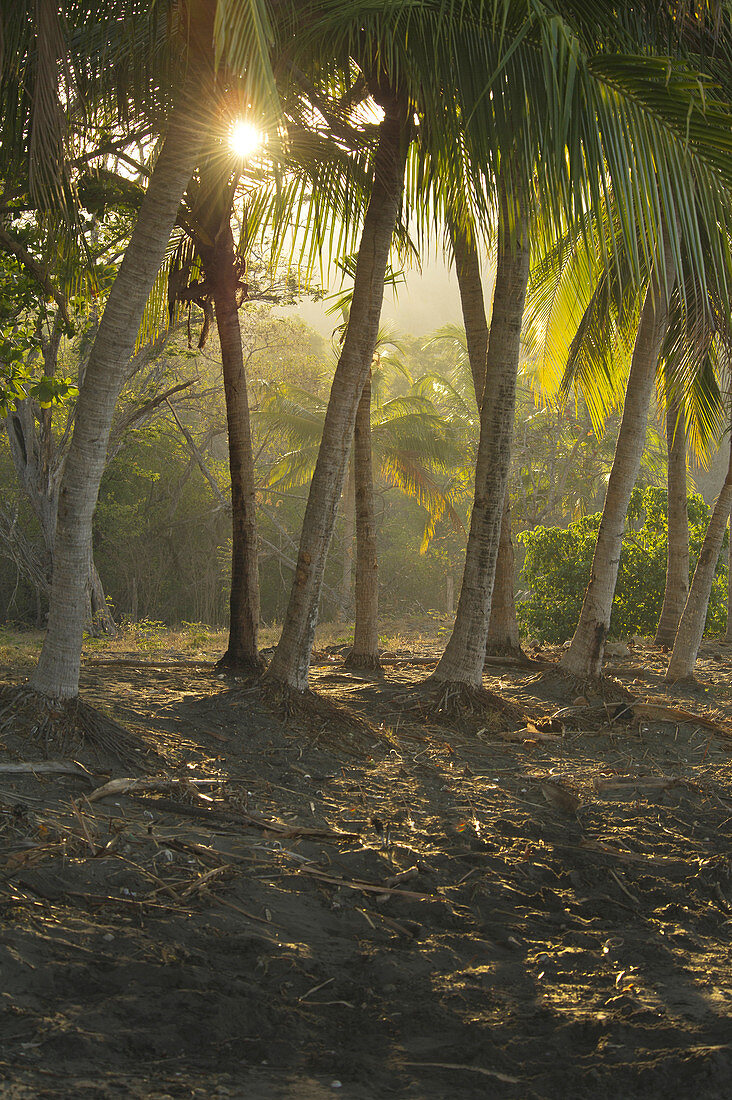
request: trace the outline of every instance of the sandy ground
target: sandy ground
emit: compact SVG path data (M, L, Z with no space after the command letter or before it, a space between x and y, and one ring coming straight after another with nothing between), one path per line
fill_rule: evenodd
M44 759L32 731L6 716L0 759L0 1096L14 1100L178 1097L315 1100L326 1097L541 1098L730 1097L732 1088L731 857L732 646L706 644L698 673L707 690L680 697L663 692L661 653L641 645L611 661L609 670L640 700L653 699L676 711L630 710L591 697L547 726L535 722L573 702L573 693L549 670L494 665L485 685L515 703L524 717L437 714L417 691L435 647L394 657L382 682L343 672L337 652L321 655L313 685L334 708L287 716L247 683L219 680L210 665L172 657L157 664L142 654L94 656L84 663L84 695L152 743L163 759L143 758L135 770L76 746L50 746L47 755L79 761L89 774L12 773L1 767ZM134 776L156 779L148 788L93 797L110 776ZM20 681L22 669L3 668L6 682ZM341 717L338 706L362 717L356 724Z

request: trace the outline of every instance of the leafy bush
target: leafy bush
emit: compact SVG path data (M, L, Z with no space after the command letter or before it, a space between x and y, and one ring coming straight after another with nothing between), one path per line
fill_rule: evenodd
M601 515L597 513L570 524L568 528L542 527L518 535L525 548L522 587L517 603L519 625L524 634L552 643L560 643L572 636L578 620L586 587L588 583ZM654 635L662 607L665 585L667 546L667 492L651 486L633 491L628 511L610 627L610 637ZM709 604L706 627L708 633L721 633L725 628L727 571L724 558L720 558ZM691 569L695 567L709 519L710 510L701 496L693 494L688 497Z

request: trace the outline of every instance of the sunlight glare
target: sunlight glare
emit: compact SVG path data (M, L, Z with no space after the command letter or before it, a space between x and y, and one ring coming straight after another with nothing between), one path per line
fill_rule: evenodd
M233 153L242 158L247 158L260 149L265 141L264 135L255 126L250 123L240 120L232 125L229 135L229 144Z

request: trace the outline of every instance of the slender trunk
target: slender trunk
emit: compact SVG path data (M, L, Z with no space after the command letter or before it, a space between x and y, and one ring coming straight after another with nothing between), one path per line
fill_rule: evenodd
M473 379L477 405L480 411L485 387L489 333L485 308L479 258L474 235L470 233L448 214L447 222L455 260L455 268L460 296L469 362Z
M731 580L732 576L732 524L730 527L728 549L728 571L727 594L727 620L726 631L724 640L728 642L732 641L732 584Z
M459 287L468 354L478 407L480 409L486 384L488 333L479 260L475 239L452 218L447 218L455 260L455 266ZM521 651L514 595L514 555L511 537L510 500L507 492L505 498L491 606L487 643L487 654L521 656Z
M446 579L446 589L445 612L447 616L452 617L454 613L454 578L452 573L448 573Z
M566 671L582 679L601 676L605 640L608 632L620 558L627 507L637 478L645 443L649 403L654 386L660 350L667 326L668 294L673 282L673 261L667 240L664 245L666 279L657 271L653 274L645 299L635 343L624 405L623 415L608 486L591 572L575 634L561 664Z
M403 191L407 148L408 104L397 99L384 103L385 116L381 124L374 166L374 180L361 236L349 322L331 390L322 439L304 518L296 571L283 630L267 674L273 679L301 692L307 689L310 657L326 555L332 535L338 500L342 489L361 391L367 378L377 340L387 262Z
M521 647L516 612L514 590L514 552L511 533L511 512L508 491L505 498L502 518L494 588L491 605L486 650L486 655L524 657Z
M480 439L476 467L475 495L462 584L453 632L434 674L435 680L453 681L481 687L491 601L494 584L502 515L509 471L522 321L529 274L529 247L527 218L519 215L512 231L508 201L504 190L500 194L498 261L487 355L486 378L490 379L482 402Z
M372 460L371 419L371 383L369 375L364 386L356 415L354 442L355 494L356 504L356 560L354 645L345 663L351 668L380 669L378 623L378 570Z
M51 698L72 698L78 695L80 660L86 597L86 586L91 564L91 530L115 404L121 388L146 303L163 258L184 190L192 173L201 140L200 103L192 96L174 112L167 135L142 204L138 220L106 305L87 365L78 401L75 425L60 491L48 629L37 668L31 679L32 688Z
M667 475L668 493L668 537L666 583L663 606L654 642L659 645L672 646L687 599L689 588L689 528L687 502L686 439L685 417L683 403L672 399L667 376L667 414L668 471Z
M103 634L114 638L117 634L117 627L107 602L102 582L92 556L90 571L89 587L91 610L91 628L94 635L98 636Z
M258 653L259 607L258 550L256 519L256 500L249 406L237 302L237 276L234 263L234 241L228 219L220 231L216 244L215 275L207 269L206 274L212 282L216 320L220 343L227 414L229 459L232 500L232 561L229 637L227 649L218 666L244 671L261 670L262 663Z
M732 505L732 434L730 440L730 454L726 479L719 493L705 536L684 610L680 620L669 665L665 677L667 684L693 678L694 668L703 636L712 585Z
M343 552L340 593L335 621L342 624L347 618L350 609L353 569L353 551L354 547L356 503L355 498L356 491L355 480L355 460L353 456L351 461L348 465L348 471L343 496L343 509L344 525Z

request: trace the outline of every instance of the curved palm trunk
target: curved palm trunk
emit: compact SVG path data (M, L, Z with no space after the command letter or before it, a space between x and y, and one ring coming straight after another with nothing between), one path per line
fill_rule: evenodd
M218 270L221 277L214 282L214 304L221 349L224 386L227 414L229 459L232 500L232 562L229 639L227 649L218 666L246 672L261 670L263 664L258 654L259 604L258 553L255 500L256 496L248 399L236 294L237 280L234 263L234 247L231 229L227 222L217 246L221 260Z
M115 404L123 383L145 306L164 255L183 194L193 170L202 136L200 124L200 97L191 96L175 111L140 210L139 217L100 322L79 396L74 430L60 491L48 629L37 668L31 678L31 686L39 693L58 700L78 695L81 648L86 604L86 587L91 565L92 520L104 465Z
M407 149L408 105L396 99L384 103L385 117L381 123L374 165L374 180L360 241L349 321L328 404L322 438L303 523L296 570L283 631L267 674L270 678L300 692L307 689L310 657L324 568L352 440L358 404L371 364L377 338L389 252L403 192Z
M667 378L667 409L666 420L668 448L668 470L667 474L668 494L668 540L666 582L663 606L654 642L659 645L672 646L687 599L689 588L689 532L687 498L686 433L683 403L670 398Z
M664 245L666 280L654 273L647 291L635 342L623 413L588 585L586 590L578 624L569 648L560 663L567 672L582 678L593 678L601 675L605 641L608 632L620 558L625 519L631 493L636 481L645 444L649 403L654 385L660 350L667 326L668 294L673 282L673 261L667 241Z
M474 239L452 218L448 217L448 224L455 261L469 361L473 378L477 404L480 410L486 383L488 332L478 254ZM520 646L514 595L514 556L511 535L510 500L506 491L490 613L486 654L494 656L524 656Z
M705 536L684 610L680 620L669 665L665 677L667 684L693 678L694 668L703 636L712 585L732 505L732 436L730 443L730 455L726 479L719 493Z
M475 238L448 213L447 224L454 255L469 362L473 379L477 405L480 411L485 387L489 333L486 315L479 259Z
M490 379L481 407L481 427L476 469L475 495L462 584L454 627L444 653L433 675L436 680L457 682L480 688L485 657L488 623L499 546L501 521L509 471L521 330L529 273L529 245L527 219L520 216L512 234L508 224L506 196L502 193L500 202L498 261L486 363L486 378Z
M364 386L357 411L354 436L354 453L356 522L355 616L354 643L345 663L349 667L361 669L379 669L378 600L378 570L372 460L371 421L371 380L369 375Z

